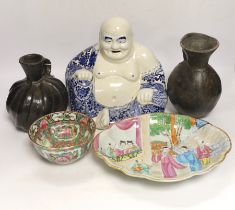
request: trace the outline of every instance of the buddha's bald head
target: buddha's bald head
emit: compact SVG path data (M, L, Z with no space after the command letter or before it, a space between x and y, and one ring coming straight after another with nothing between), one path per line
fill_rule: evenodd
M109 33L109 34L114 36L118 34L123 34L121 35L128 34L130 36L132 36L132 31L131 26L127 20L123 18L119 17L113 17L103 22L100 29L100 33Z
M129 55L132 50L133 44L133 39L132 30L130 25L128 21L123 18L117 17L112 17L104 22L101 27L100 29L99 40L101 53L106 57L112 60L121 60L125 59Z

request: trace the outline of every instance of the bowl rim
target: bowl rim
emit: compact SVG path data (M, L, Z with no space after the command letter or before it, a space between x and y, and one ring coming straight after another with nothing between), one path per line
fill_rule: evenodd
M53 114L62 113L73 113L81 115L85 117L87 117L94 123L94 127L91 131L91 139L88 144L93 142L94 141L94 137L96 129L96 124L93 118L89 117L89 116L82 113L75 111L68 110L64 111L58 111L49 113L42 116L35 120L30 126L27 133L28 133L29 139L30 137L30 142L34 145L36 145L47 150L54 151L59 151L63 149L63 150L67 149L66 150L79 148L81 146L76 146L60 147L59 148L47 147L39 144L34 141L32 135L30 135L30 131L33 125L35 125L35 123L45 117Z

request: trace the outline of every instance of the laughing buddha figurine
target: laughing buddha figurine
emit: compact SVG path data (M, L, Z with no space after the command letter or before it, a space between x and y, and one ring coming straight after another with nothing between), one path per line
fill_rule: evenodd
M71 110L83 113L92 117L96 117L96 122L97 128L102 129L108 126L110 122L115 122L127 118L136 116L147 113L158 112L163 112L167 102L167 96L165 86L165 77L160 63L149 49L133 40L133 35L131 27L127 20L119 17L114 17L105 21L100 28L99 39L99 43L88 48L80 53L68 64L66 72L66 83L69 94L70 108Z

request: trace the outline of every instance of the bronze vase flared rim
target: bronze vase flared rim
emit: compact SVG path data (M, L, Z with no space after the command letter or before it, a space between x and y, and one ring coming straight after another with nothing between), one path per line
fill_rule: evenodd
M180 44L183 49L190 52L201 53L207 53L215 51L219 46L219 41L215 38L205 34L201 33L191 32L193 33L188 33L184 35L180 41ZM199 41L204 42L200 44L196 47L190 46L190 44L193 45L197 42L199 43ZM202 48L203 43L204 45L206 42L207 46L205 44Z
M34 65L38 64L42 62L44 58L42 55L35 53L31 53L33 54L28 54L21 57L20 56L19 62L20 64L27 65Z

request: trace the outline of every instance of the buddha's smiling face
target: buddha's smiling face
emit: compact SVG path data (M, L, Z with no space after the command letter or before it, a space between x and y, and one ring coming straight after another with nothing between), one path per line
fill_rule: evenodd
M102 55L112 61L120 61L124 60L129 57L132 51L133 45L133 41L131 28L128 22L125 20L121 18L112 18L105 22L104 22L102 26L101 26L99 42Z

